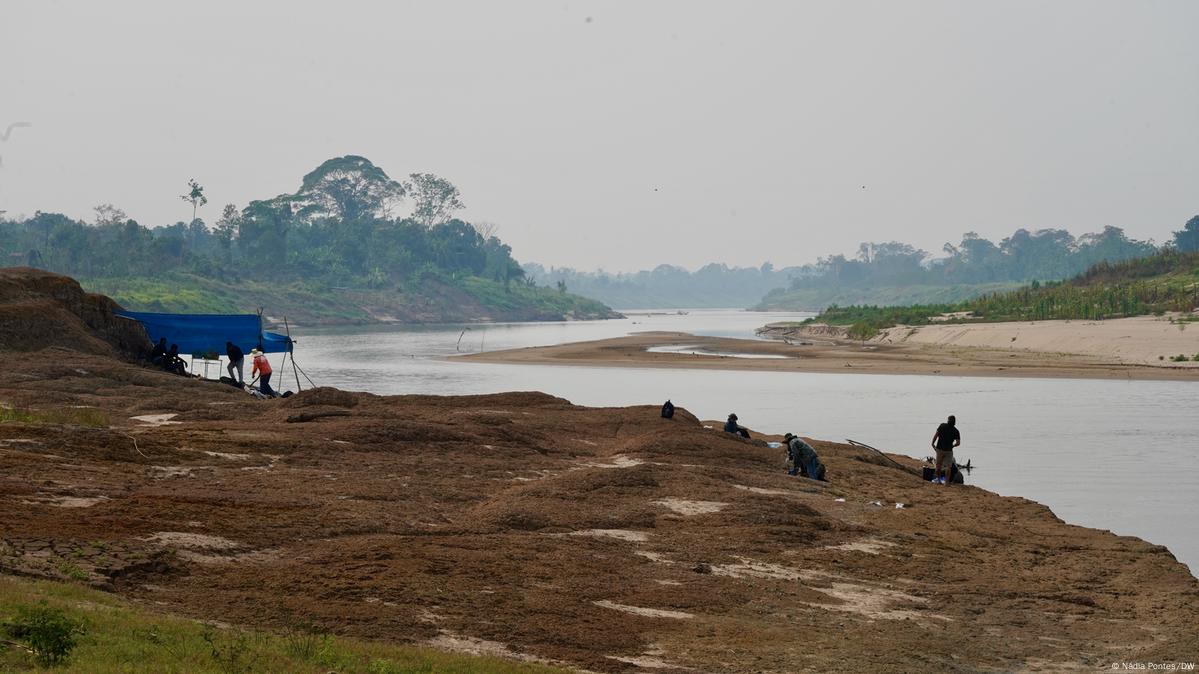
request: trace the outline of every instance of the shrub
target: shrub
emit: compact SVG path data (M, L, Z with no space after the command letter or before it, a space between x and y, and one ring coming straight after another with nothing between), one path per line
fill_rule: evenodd
M76 638L84 633L84 624L69 617L60 609L50 607L44 603L34 606L16 606L16 616L4 624L4 631L12 638L28 645L38 662L44 666L52 666L64 662L76 645Z
M63 561L59 567L59 571L72 580L81 581L86 581L89 577L88 573L81 567L69 561Z
M1184 354L1179 354L1170 358L1174 362L1185 362L1191 360Z
M217 669L225 674L242 674L253 670L257 655L254 642L261 641L261 639L241 631L226 635L219 633L209 625L200 636L209 647L211 659Z
M332 636L313 625L304 623L291 625L284 632L284 650L294 657L304 661L314 661L330 642Z
M880 331L875 325L869 322L862 321L852 324L847 330L847 334L850 338L863 341L873 338Z

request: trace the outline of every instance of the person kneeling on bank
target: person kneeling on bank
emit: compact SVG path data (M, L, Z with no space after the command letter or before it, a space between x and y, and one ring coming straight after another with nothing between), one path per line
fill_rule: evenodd
M789 461L791 465L788 471L788 475L798 475L821 481L826 481L826 470L813 447L797 436L787 433L784 437L787 449Z

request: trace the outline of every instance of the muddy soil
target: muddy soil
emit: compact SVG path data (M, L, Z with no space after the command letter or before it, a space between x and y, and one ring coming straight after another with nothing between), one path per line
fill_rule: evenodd
M256 401L236 389L156 372L102 356L53 349L5 356L0 374L0 404L55 409L89 405L109 414L109 427L14 422L0 424L0 572L87 582L163 611L268 629L310 622L334 633L547 660L593 671L1090 671L1120 661L1194 660L1199 652L1199 583L1164 547L1063 523L1042 505L973 488L938 488L864 450L814 440L829 472L828 484L785 475L781 451L711 429L680 408L674 420L660 419L656 408L583 408L537 392L467 397L377 396L317 388L286 400Z

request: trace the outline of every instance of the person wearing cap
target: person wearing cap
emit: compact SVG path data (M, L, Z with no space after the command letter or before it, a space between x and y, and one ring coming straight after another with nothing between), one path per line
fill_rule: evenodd
M267 396L276 397L275 391L270 387L269 383L272 371L269 361L263 352L257 348L253 348L250 354L253 359L253 363L252 376L259 376L259 390Z
M737 423L738 418L735 413L731 413L723 429L726 432L736 434L748 439L750 437L747 429Z
M244 384L244 352L236 345L229 341L226 342L226 353L229 359L229 363L227 367L228 372L231 379L235 378L239 386ZM236 377L233 376L236 370Z
M788 456L791 466L788 471L788 475L797 475L826 482L825 469L813 447L797 436L789 432L784 435L784 441L787 447Z

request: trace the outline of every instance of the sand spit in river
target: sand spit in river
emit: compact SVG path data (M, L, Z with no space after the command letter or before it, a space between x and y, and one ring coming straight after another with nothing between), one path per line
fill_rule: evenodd
M677 332L643 332L619 338L482 353L456 357L486 362L606 366L846 373L1037 377L1199 380L1199 362L1175 363L1168 360L1171 353L1199 354L1199 324L1181 331L1166 321L1149 318L1090 322L1002 323L892 328L873 340L862 342L845 338L843 329L820 326L797 328L768 326L761 333L776 340L755 340L696 336ZM1053 351L1077 343L1079 354ZM721 354L771 355L783 358L743 357ZM674 346L687 346L689 353L670 351Z

